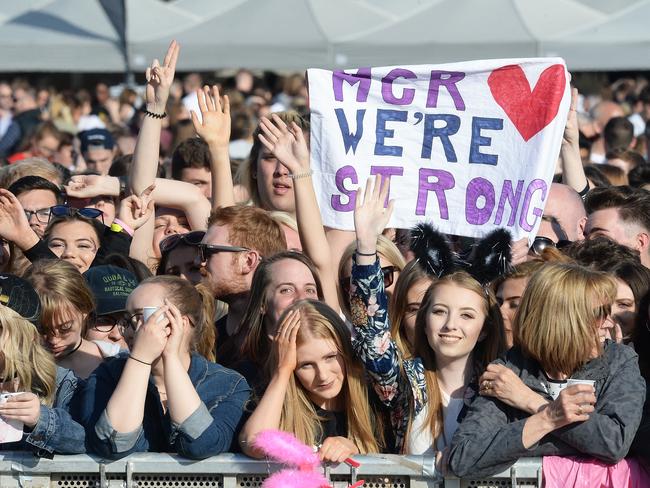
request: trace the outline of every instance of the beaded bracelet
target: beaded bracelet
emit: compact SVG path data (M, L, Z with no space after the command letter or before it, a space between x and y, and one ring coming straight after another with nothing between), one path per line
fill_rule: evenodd
M151 112L145 109L144 112L145 115L151 117L155 119L162 119L166 117L167 116L166 112L161 113L163 114L159 114L152 112Z
M310 169L310 170L300 173L294 174L290 174L289 177L295 180L296 179L298 179L312 176L313 172L314 171Z

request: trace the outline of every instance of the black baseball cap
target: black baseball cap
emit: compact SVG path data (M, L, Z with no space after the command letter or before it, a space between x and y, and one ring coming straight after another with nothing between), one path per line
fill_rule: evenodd
M39 296L31 284L25 280L17 276L10 274L0 273L0 304L12 309L24 318L32 323L40 330L40 319L41 305Z
M83 274L95 298L96 304L96 315L103 315L126 310L126 302L129 295L138 285L138 280L130 271L113 265L103 265L92 267Z
M111 133L107 129L95 128L97 129L92 129L81 132L78 136L81 143L81 152L85 153L90 149L113 149L115 145L114 139Z

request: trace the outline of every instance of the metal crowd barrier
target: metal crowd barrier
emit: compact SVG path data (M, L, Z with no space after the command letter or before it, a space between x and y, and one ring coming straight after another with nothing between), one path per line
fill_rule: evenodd
M134 454L118 461L109 462L88 455L56 456L52 459L35 458L30 452L8 452L0 455L0 488L7 488L152 488L156 487L209 488L259 488L267 476L281 467L277 464L251 459L242 455L224 454L200 461L193 461L169 454L149 453ZM541 487L541 458L520 459L511 469L487 479L460 479L448 477L443 481L434 479L433 458L419 456L376 455L372 456L354 456L362 465L354 470L344 464L324 468L325 473L334 488L345 488L361 479L365 480L364 488L418 488L442 486L446 488Z

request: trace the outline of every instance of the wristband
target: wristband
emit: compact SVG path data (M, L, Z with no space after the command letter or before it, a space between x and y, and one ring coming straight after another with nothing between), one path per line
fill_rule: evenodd
M287 175L292 179L294 180L297 179L304 178L312 176L313 172L314 171L310 169L310 170L300 173L295 174L291 174Z
M357 250L356 249L356 254L360 256L365 256L367 257L376 256L377 252L377 251L370 253L363 253Z
M133 355L129 354L128 358L145 365L150 366L153 364L151 363L149 363L136 358Z
M115 218L112 225L111 226L111 230L118 232L124 231L125 232L131 236L133 236L135 231L127 224L122 221L118 218ZM115 225L115 229L113 228ZM119 230L117 229L119 226Z

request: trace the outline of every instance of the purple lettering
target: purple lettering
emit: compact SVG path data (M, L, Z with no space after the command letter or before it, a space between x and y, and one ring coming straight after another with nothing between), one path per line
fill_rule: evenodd
M431 71L426 107L437 107L439 91L440 86L444 85L454 102L456 109L461 111L465 111L465 105L460 93L456 85L459 82L465 77L465 73L459 72L437 71Z
M511 227L515 224L517 211L523 190L523 180L518 180L516 191L513 190L512 184L512 180L505 180L499 202L494 222L495 225L501 225L505 208L506 200L511 208L510 216L507 225Z
M371 68L361 68L354 74L349 74L341 70L334 71L332 75L332 83L335 99L337 101L343 101L343 81L346 81L348 84L353 85L359 83L359 87L357 91L356 98L356 102L366 102L370 88L371 82Z
M533 194L538 191L542 191L542 196L541 198L542 202L546 199L547 191L547 185L542 179L534 179L527 187L519 220L519 224L521 228L528 232L532 231L537 221L543 214L543 208L536 207L532 209L532 214L536 217L531 224L527 219L530 206Z
M438 203L440 218L444 220L449 220L448 209L445 191L453 188L455 184L455 180L452 174L446 171L427 168L421 168L419 171L418 196L416 208L416 215L425 215L427 204L428 192L431 191L435 192ZM435 177L436 181L432 182L428 180L431 177Z
M382 181L388 178L388 186L389 184L388 192L384 206L387 206L388 202L390 198L390 186L391 180L393 176L403 176L404 168L400 166L371 166L370 173L372 175L381 175Z
M349 178L354 185L358 184L358 179L356 171L352 166L348 165L338 169L335 176L336 187L341 193L347 196L347 203L343 203L342 200L341 195L332 195L331 200L332 208L337 211L344 212L350 212L354 210L356 198L356 190L348 190L345 186L345 180Z
M416 79L417 75L411 71L405 69L397 68L390 71L382 80L382 94L383 100L387 103L395 105L407 105L412 103L415 94L415 90L411 88L404 88L402 94L399 98L395 96L392 89L393 83L397 78Z
M495 202L495 191L493 186L487 179L478 177L471 180L467 186L466 195L465 217L467 222L474 225L483 225L488 221L494 208ZM478 208L478 199L482 197L486 200L482 208Z

